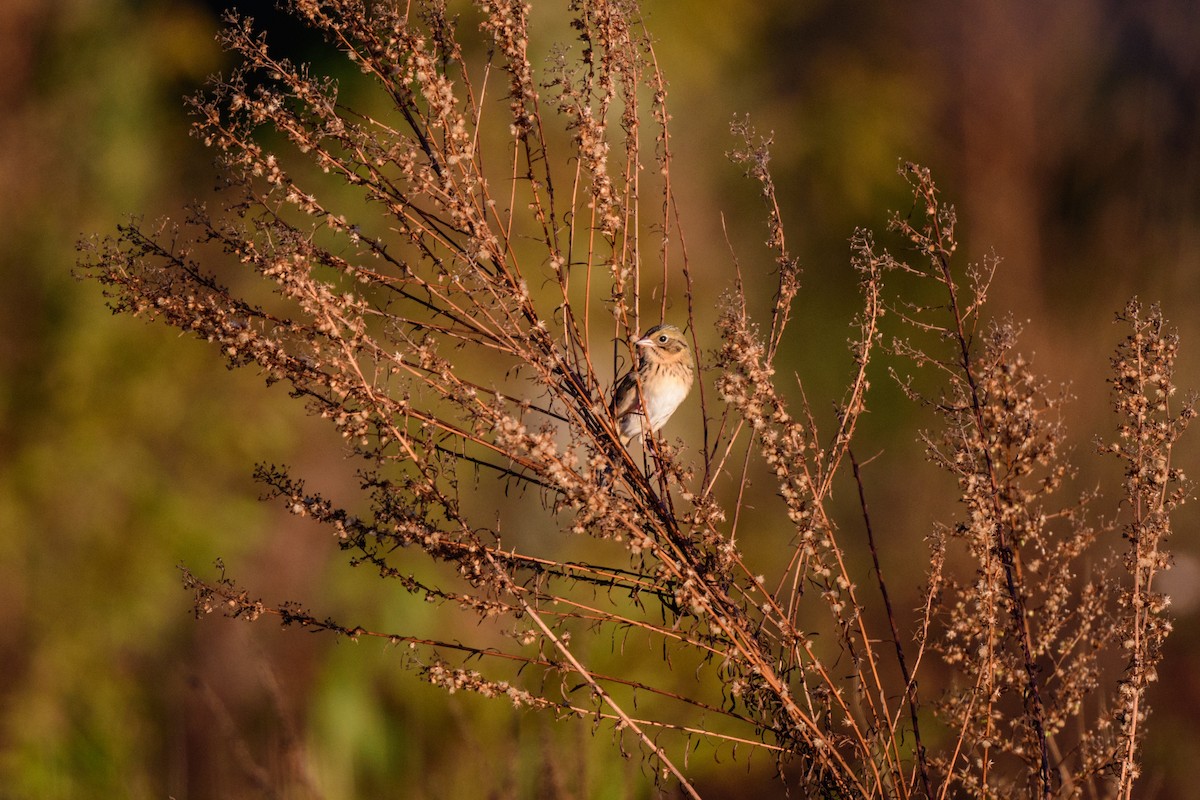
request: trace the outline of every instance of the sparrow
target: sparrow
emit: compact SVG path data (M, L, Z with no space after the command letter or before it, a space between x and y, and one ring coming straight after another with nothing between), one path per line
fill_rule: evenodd
M694 383L695 371L690 347L681 330L674 325L662 324L650 329L634 343L638 356L638 366L629 371L616 383L610 409L617 421L617 427L623 447L648 431L655 432L663 426L686 397Z

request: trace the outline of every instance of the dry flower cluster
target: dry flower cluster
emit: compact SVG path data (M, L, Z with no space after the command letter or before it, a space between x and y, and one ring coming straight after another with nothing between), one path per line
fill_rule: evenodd
M339 429L363 478L364 512L339 507L278 466L260 466L257 477L292 513L328 524L342 550L421 600L450 605L485 623L478 646L368 630L260 600L225 576L185 575L199 614L212 612L406 645L399 662L435 685L613 725L619 745L635 744L659 777L699 797L684 755L699 745L777 760L779 780L804 797L1132 797L1151 681L1171 622L1153 580L1169 563L1170 516L1188 490L1170 455L1193 410L1172 400L1176 342L1157 312L1132 303L1122 316L1130 330L1112 365L1118 439L1102 447L1125 463L1124 521L1092 521L1087 498L1058 499L1073 472L1064 452L1060 397L1015 350L1017 330L982 313L993 266L957 267L954 210L942 202L926 169L904 165L915 205L892 223L912 253L902 260L859 231L851 243L863 301L835 431L822 433L791 379L776 378L776 359L800 285L797 261L788 249L764 143L742 122L734 158L763 189L778 286L769 320L760 326L748 314L740 270L730 280L717 322L720 350L700 355L703 438L683 449L659 436L622 448L605 396L635 334L668 316L668 296L685 298L687 330L699 352L694 303L715 301L694 287L672 187L665 84L635 3L573 0L570 42L541 66L530 59L531 7L520 0L480 0L454 17L439 1L405 4L296 0L287 5L369 77L353 109L338 82L276 56L250 20L230 15L224 43L243 64L194 102L197 135L219 154L228 182L221 213L198 207L184 225L131 223L114 239L83 244L82 271L103 283L115 310L161 321L215 344L233 366L255 368ZM962 514L932 530L925 601L911 620L890 602L852 442L866 405L870 368L883 360L937 423L923 438L931 460L957 482ZM762 577L744 563L736 535L749 473L760 466L776 480L782 526L778 573ZM589 642L651 641L661 660L607 675L589 666ZM212 264L254 271L269 290L255 303L214 278ZM856 518L838 520L830 500L835 477L849 474L864 498ZM507 486L508 513L474 499L493 477ZM923 306L884 291L893 280L919 283ZM875 570L863 571L862 543L843 532L866 524ZM879 330L885 314L909 332L891 340ZM682 692L674 672L695 670L696 679Z

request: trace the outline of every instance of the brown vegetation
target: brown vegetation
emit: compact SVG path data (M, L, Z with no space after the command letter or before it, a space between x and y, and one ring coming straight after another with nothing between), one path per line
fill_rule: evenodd
M851 241L862 301L834 430L820 430L800 381L775 371L801 281L768 168L768 143L737 122L734 158L763 189L776 289L768 319L751 319L738 267L723 295L695 284L675 202L665 84L633 3L573 3L573 42L540 70L529 58L530 9L521 3L484 0L457 20L435 1L412 8L299 0L290 5L368 76L387 102L369 113L343 103L339 83L276 57L248 20L230 17L225 43L244 63L194 102L197 135L219 153L229 182L220 213L199 206L184 224L133 222L114 240L85 244L82 269L103 283L115 310L161 321L217 345L232 366L256 368L342 432L367 501L361 511L328 500L282 467L261 465L257 477L292 513L328 524L342 549L419 600L452 605L480 622L473 644L361 629L288 604L269 605L226 577L184 573L198 609L403 645L397 664L450 691L474 692L565 717L611 722L617 744L635 746L657 773L696 797L686 753L765 752L797 794L836 797L1132 797L1147 710L1145 694L1171 623L1153 581L1166 566L1170 516L1188 487L1170 458L1194 410L1172 398L1176 342L1156 310L1132 302L1121 316L1129 330L1112 363L1118 437L1102 447L1126 466L1122 520L1094 520L1086 496L1062 499L1074 471L1063 444L1062 395L1018 353L1015 324L988 319L984 307L995 264L959 265L954 214L923 167L903 165L914 203L891 223L906 253L895 255L862 230ZM956 482L961 514L931 530L925 599L914 615L892 605L875 541L856 433L881 364L934 419L922 436L930 460ZM684 327L698 356L702 434L673 445L671 428L624 448L608 402L612 377L636 357L627 342L663 320ZM777 482L777 515L792 527L771 575L750 568L737 545L748 475L763 467ZM660 658L608 674L588 666L596 642L619 648L648 640ZM252 269L269 291L253 299L235 295L214 276L214 264ZM704 351L697 307L719 303L719 348ZM830 501L843 475L857 484L861 508L846 519ZM476 497L493 480L506 489L498 507ZM875 569L858 567L867 548Z

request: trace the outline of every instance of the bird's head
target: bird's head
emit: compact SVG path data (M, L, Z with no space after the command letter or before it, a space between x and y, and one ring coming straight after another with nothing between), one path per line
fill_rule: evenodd
M682 331L674 325L666 324L656 326L650 329L639 339L635 343L643 357L655 363L671 363L688 360L690 351L689 345Z

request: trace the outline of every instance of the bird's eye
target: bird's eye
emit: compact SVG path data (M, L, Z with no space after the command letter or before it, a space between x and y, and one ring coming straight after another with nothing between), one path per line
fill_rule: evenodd
M669 337L664 334L662 334L658 337L658 341L663 344L667 343Z

